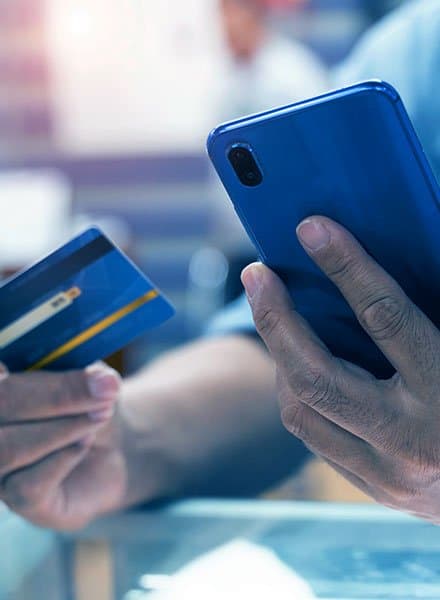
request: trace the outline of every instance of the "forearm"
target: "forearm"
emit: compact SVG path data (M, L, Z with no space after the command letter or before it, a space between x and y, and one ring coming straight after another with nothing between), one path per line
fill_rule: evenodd
M270 357L258 342L243 336L204 340L164 356L142 373L126 382L121 412L123 423L125 452L127 456L129 503L165 496L200 495L249 495L264 490L290 472L295 466L295 456L301 461L302 450L298 442L283 429L277 404L274 368Z

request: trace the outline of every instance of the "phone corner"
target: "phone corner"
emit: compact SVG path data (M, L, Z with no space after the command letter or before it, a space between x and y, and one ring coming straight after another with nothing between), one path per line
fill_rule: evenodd
M363 82L363 86L369 90L377 92L385 96L390 100L395 103L399 102L401 99L399 93L393 85L386 81L379 79L373 79Z
M222 129L222 125L217 127L213 128L209 133L207 137L206 144L206 149L208 156L212 159L213 150L214 144L216 140L220 134Z
M206 149L209 157L214 163L214 157L216 145L220 137L226 133L228 127L228 123L222 123L211 130L207 138L206 145Z

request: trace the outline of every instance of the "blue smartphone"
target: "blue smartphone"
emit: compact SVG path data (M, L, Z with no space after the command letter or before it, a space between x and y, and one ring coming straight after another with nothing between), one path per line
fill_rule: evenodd
M359 327L341 295L312 262L297 241L295 229L304 218L316 214L327 216L347 227L369 252L400 284L414 302L438 324L440 319L440 190L398 92L389 84L379 81L367 81L306 101L221 125L212 132L208 140L208 153L261 260L279 274L290 289L298 310L306 316L327 344L345 358L363 363L380 374L384 371L383 357Z

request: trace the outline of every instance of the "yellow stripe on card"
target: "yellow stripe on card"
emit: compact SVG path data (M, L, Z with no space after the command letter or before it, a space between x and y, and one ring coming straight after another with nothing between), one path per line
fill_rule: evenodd
M141 307L155 299L159 296L158 290L152 290L119 310L100 321L58 348L29 368L28 371L33 371L41 369L45 367L79 347L121 320Z

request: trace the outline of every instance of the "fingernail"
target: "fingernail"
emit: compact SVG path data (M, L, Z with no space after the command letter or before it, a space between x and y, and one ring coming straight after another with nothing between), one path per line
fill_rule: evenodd
M87 371L89 391L91 395L95 398L102 401L115 399L120 389L120 381L119 377L115 371L108 369L97 369L92 367Z
M115 410L113 406L102 410L96 411L89 413L89 417L92 422L97 423L103 423L110 420L114 415L115 414Z
M246 291L248 298L251 299L254 297L261 285L262 279L262 275L261 270L259 265L255 264L249 266L243 271L241 279Z
M321 223L317 221L308 219L302 222L297 229L297 234L301 242L311 251L318 251L329 245L331 237L329 230Z

